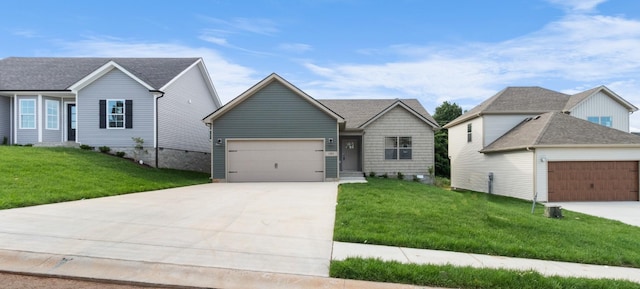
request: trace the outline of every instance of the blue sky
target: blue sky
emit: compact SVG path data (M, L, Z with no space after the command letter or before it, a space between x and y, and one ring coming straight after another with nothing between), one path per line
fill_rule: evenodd
M574 93L601 85L605 85L640 108L640 0L450 0L446 1L402 0L300 0L228 1L212 0L170 1L166 0L54 1L21 0L4 2L0 30L0 58L15 56L185 57L203 57L221 100L228 101L271 73L276 72L315 98L418 98L430 113L445 100L457 103L468 110L507 86L539 86L567 93ZM631 116L631 131L640 131L640 111Z

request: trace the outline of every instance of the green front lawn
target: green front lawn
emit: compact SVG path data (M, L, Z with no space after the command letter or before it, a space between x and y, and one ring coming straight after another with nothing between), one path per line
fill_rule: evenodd
M19 207L114 195L206 183L210 175L196 172L151 168L139 165L129 160L107 155L101 153L71 148L52 148L5 146L0 146L0 209Z
M640 228L608 220L563 210L564 219L551 219L543 216L543 207L539 205L531 215L531 202L481 193L467 192L454 192L413 182L372 178L365 184L345 184L340 186L336 216L334 238L337 241L398 246L550 260L618 266L640 267Z

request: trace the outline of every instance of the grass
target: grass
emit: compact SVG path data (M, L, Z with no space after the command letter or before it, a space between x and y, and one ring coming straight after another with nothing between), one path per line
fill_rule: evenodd
M531 215L531 203L516 199L472 192L454 192L417 183L387 179L370 178L367 184L345 184L340 186L336 216L334 236L335 241L377 244L517 257L640 268L640 251L638 247L640 236L640 228L613 221L564 210L564 219L551 219L543 216L543 207L539 204Z
M640 284L627 281L604 279L570 278L553 276L549 278L534 271L518 271L498 269L482 269L466 267L406 264L395 262L386 262L374 259L351 258L343 261L331 261L330 273L331 277L384 282L411 284L425 286L433 286L453 288L491 288L495 289L510 288L532 289L579 288L624 289L639 288Z
M0 209L4 209L75 200L108 196L204 183L208 182L208 174L186 171L151 168L139 165L128 160L96 152L70 148L55 148L4 146L0 146L0 204Z

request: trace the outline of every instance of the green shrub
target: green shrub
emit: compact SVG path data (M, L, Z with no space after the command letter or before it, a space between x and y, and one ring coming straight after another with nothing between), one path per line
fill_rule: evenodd
M387 179L388 177L388 173L384 173L382 176L382 178Z
M105 153L109 153L111 149L109 148L111 147L105 146L100 146L99 149L100 152Z
M94 150L94 148L95 147L84 144L81 144L83 145L80 145L80 149L85 150Z
M7 145L8 143L8 139L5 135L3 138L2 145Z
M28 143L23 146L27 147L31 147L34 145L30 143Z
M417 175L413 175L413 181L416 182L420 182L420 180Z
M369 173L369 177L373 177L371 178L376 177L376 173L372 171L372 172Z
M115 155L122 158L123 157L127 154L126 153L121 151L117 152L116 151Z
M399 172L397 172L397 179L403 180L404 178L404 177L403 173Z

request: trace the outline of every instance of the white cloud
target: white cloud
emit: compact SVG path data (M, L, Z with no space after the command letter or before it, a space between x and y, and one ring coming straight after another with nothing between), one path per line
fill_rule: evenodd
M283 43L278 46L278 50L282 50L286 52L297 53L303 53L312 50L312 46L307 44L299 43Z
M63 56L86 57L202 57L208 70L221 100L224 103L237 96L259 80L254 77L255 71L249 68L230 62L224 58L216 51L208 48L200 47L191 47L179 44L167 43L157 43L135 42L114 38L91 38L83 40L63 42L58 44L63 48Z
M559 90L572 87L558 87L557 83L592 85L586 88L611 84L614 91L618 88L623 90L619 95L635 104L640 104L640 83L633 81L640 73L640 21L618 17L570 14L549 24L538 31L506 41L494 43L459 43L456 47L432 46L419 46L407 44L395 45L385 49L386 53L394 52L408 60L376 64L323 64L316 62L307 62L304 67L323 79L309 84L312 90L324 97L397 97L420 98L430 112L444 100L453 101L468 109L507 86L528 86L537 85ZM632 117L632 126L640 130L640 114Z
M200 39L217 45L224 46L229 46L229 44L226 39L212 36L204 35L203 35L199 37Z
M33 38L38 37L40 36L36 30L28 29L16 29L11 31L11 33L15 35L27 38Z
M222 26L231 31L240 32L247 32L264 35L271 36L277 34L279 31L275 22L269 19L263 18L234 18L230 20L225 20L218 18L203 16L199 17L211 23Z
M602 3L608 0L547 0L548 2L559 6L563 8L567 11L571 13L581 13L590 12L594 11L597 6Z

